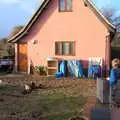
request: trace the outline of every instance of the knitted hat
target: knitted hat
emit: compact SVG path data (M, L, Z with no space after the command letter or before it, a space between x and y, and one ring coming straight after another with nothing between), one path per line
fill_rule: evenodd
M120 65L120 60L117 58L116 58L112 60L112 67L114 68L118 68Z

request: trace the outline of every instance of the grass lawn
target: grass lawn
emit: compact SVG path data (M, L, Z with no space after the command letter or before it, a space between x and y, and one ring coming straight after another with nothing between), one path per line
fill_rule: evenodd
M10 86L6 85L8 86L0 86L0 120L66 120L76 114L79 114L81 110L85 103L86 103L87 99L86 97L82 95L82 90L79 88L64 87L62 88L51 88L35 90L30 94L25 95L21 94L22 88L18 86Z
M4 72L0 72L0 75L7 75L9 73Z
M11 72L0 72L0 76L7 75L11 74Z

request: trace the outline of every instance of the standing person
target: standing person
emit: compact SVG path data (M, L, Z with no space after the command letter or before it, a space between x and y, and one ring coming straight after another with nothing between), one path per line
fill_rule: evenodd
M116 108L120 107L120 60L116 58L114 60L113 58L112 64L112 68L110 74L110 78L109 82L110 86L110 107L113 107L111 106L116 107L118 107Z

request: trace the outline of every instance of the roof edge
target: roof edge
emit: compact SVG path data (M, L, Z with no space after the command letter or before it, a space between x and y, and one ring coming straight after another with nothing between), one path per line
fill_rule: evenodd
M84 0L85 4L98 16L101 21L102 22L103 22L106 27L112 32L115 32L116 30L116 26L114 25L109 21L108 20L100 11L96 6L91 0Z
M25 25L22 30L21 29L18 33L8 40L8 42L11 42L15 43L16 42L22 37L26 34L28 33L28 31L34 23L43 10L49 2L51 0L44 0L43 2L38 8L32 16Z
M38 17L42 12L46 6L51 0L44 0L42 4L41 4L33 15L28 21L25 25L22 30L19 31L21 32L19 32L7 41L10 42L15 43L16 42L22 37L28 33L28 29L29 31L31 27L34 23ZM107 27L109 31L114 32L116 31L116 25L115 27L112 23L111 24L108 20L100 11L95 5L92 1L88 0L83 0L86 5L97 15L95 16L98 16L101 21L102 22L103 22L106 27Z

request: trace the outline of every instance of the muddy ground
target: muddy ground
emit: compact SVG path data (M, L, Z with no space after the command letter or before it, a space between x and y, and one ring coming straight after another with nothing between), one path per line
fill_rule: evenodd
M96 81L94 80L82 79L70 78L56 79L53 77L41 77L39 81L35 80L34 76L28 76L24 75L20 76L20 75L16 76L12 75L14 76L1 76L0 79L1 80L3 81L1 85L0 86L0 120L67 120L73 116L76 115L81 116L82 112L83 110L84 112L84 107L87 103L89 101L87 101L89 97L93 97L95 96L96 86ZM26 95L22 94L23 89L25 84L29 84L31 82L29 81L33 81L37 84L41 84L45 86L45 87L46 88L33 90L30 94L26 94Z

